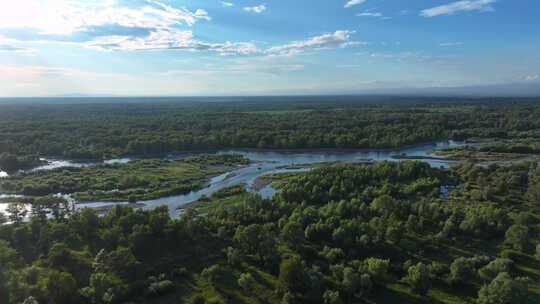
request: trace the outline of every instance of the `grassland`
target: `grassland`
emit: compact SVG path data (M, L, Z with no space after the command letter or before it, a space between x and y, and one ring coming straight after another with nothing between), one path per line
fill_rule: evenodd
M0 189L5 192L33 196L40 196L59 193L68 193L73 194L75 198L81 201L103 200L110 201L145 200L174 195L183 194L202 187L211 177L228 171L235 167L247 164L248 160L240 156L222 155L204 155L175 160L164 160L152 159L132 161L126 164L101 165L78 168L64 168L48 171L39 171L15 175L0 182Z

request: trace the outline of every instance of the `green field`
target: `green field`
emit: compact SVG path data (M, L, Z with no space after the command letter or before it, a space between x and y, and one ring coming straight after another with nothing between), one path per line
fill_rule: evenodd
M240 156L228 155L201 155L172 161L152 159L132 161L126 164L101 165L78 168L64 168L48 171L39 171L14 175L0 181L0 190L11 193L35 196L42 196L60 193L72 193L77 200L84 201L100 200L107 201L147 200L173 195L184 194L203 187L210 177L224 173L238 166L247 164L248 160Z

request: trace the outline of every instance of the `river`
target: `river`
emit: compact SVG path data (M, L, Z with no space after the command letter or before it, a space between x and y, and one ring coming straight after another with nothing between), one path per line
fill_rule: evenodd
M309 168L302 168L288 169L284 167L296 165L306 165L329 162L396 161L400 161L399 156L405 156L429 163L432 167L442 167L446 168L450 166L451 161L433 157L434 149L448 148L462 146L463 142L449 141L442 141L437 143L417 145L400 149L372 150L342 151L285 152L279 151L235 150L224 150L216 153L221 154L239 154L253 161L250 165L213 177L205 188L182 195L161 198L147 201L139 202L143 209L151 209L164 205L168 205L171 216L176 216L181 212L179 208L204 196L209 196L224 188L243 184L248 191L259 193L264 198L270 198L277 192L269 185L255 191L253 186L257 178L269 174L309 170ZM78 166L88 166L96 163L79 163L60 160L50 161L48 165L39 167L33 170L48 170L61 167ZM98 201L75 204L77 208L97 208L101 209L120 204L128 204L128 202L110 202ZM129 162L129 158L105 161L109 163L122 163ZM0 211L6 207L0 204Z

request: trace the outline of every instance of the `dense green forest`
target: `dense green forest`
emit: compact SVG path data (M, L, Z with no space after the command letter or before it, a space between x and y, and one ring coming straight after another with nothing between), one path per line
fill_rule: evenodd
M343 304L347 303L526 304L540 303L540 106L535 100L438 100L432 99L362 102L344 100L237 102L85 104L0 104L0 167L11 175L0 179L0 193L24 194L28 197L5 197L6 214L0 213L0 304L53 304L180 303ZM78 199L137 201L184 193L204 187L210 177L247 165L249 160L237 155L202 154L171 160L159 156L184 152L234 148L307 149L389 148L447 139L460 139L476 144L437 152L458 161L447 170L416 161L357 163L323 163L311 165L312 171L267 175L259 182L272 184L281 191L268 200L246 191L244 184L226 188L185 206L176 219L166 207L144 211L136 204L115 206L107 210L77 209L55 193L72 193ZM39 158L100 159L132 154L137 159L124 164L101 164L78 168L17 172L43 163Z
M392 148L436 140L482 138L496 138L517 141L516 146L534 151L538 150L540 139L540 107L534 100L502 101L481 100L466 102L438 102L434 99L421 102L372 103L348 101L320 101L291 103L284 101L252 102L215 102L154 104L150 103L115 104L76 104L0 105L0 168L8 172L31 166L38 161L38 157L56 157L72 159L99 159L124 155L146 156L185 151L230 148L301 149L334 148Z
M425 163L407 161L400 163L383 162L371 165L344 164L328 166L288 178L281 193L272 200L263 200L239 190L221 192L211 198L203 213L197 208L188 209L179 219L171 219L166 208L144 211L118 205L101 218L92 210L56 212L51 220L46 219L47 209L38 209L32 213L31 222L23 222L14 205L9 219L15 223L0 227L0 288L4 303L120 303L128 301L140 303L478 303L538 303L540 299L540 253L539 239L540 169L537 164L525 163L508 167L461 165L449 171L431 168ZM441 194L441 186L451 188L449 196Z

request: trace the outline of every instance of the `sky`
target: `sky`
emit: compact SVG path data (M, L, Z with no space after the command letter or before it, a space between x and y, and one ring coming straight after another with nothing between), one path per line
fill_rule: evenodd
M0 0L0 96L58 96L81 95L148 96L324 94L346 94L397 89L540 84L540 1L534 0L274 0L92 0Z

